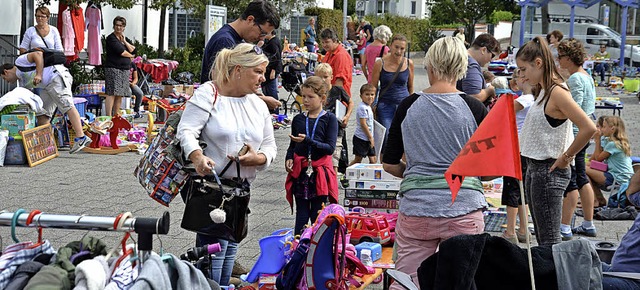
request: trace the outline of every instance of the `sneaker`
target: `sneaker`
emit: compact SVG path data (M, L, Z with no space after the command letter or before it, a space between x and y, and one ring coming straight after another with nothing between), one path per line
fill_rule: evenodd
M143 116L139 113L141 112L135 112L134 117L136 119L140 118Z
M516 235L510 236L507 235L506 232L503 232L501 237L512 243L517 245L518 243L518 237Z
M572 229L572 233L579 234L577 235L582 235L590 237L595 237L597 236L597 232L595 227L591 228L586 228L582 225L579 226Z
M73 154L81 150L92 142L91 138L85 135L85 136L78 138L74 138L74 142L73 147L69 150L70 154Z
M522 234L518 231L516 231L516 235L517 239L520 243L526 243L527 235L529 235L529 239L531 242L532 238L531 235L529 233L523 234Z
M566 232L559 232L561 233L562 241L568 241L572 240L573 236L572 232L564 233Z

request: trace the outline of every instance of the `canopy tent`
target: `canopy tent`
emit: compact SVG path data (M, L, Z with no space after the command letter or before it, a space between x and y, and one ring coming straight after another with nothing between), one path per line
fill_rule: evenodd
M640 8L640 0L613 0L622 7L621 39L619 65L624 68L624 61L626 45L627 24L628 12L628 8ZM524 19L526 19L526 15L529 8L531 7L535 9L547 5L550 0L519 0L517 4L521 6L521 24L519 44L521 47L524 43ZM571 7L569 37L573 37L574 33L575 11L575 7L588 8L602 1L600 0L561 0L563 2Z

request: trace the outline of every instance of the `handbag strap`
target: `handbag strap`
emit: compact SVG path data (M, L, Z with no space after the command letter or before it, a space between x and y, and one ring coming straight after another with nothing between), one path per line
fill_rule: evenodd
M378 96L381 97L385 94L392 85L397 78L399 74L403 64L403 61L401 61L397 69L388 85L382 90ZM382 65L381 70L384 65L384 62L381 58Z
M35 29L37 34L39 35L42 40L44 44L47 47L45 48L49 48L47 44L47 43L44 38L40 33L37 28L37 27L34 26L34 30Z
M379 56L381 58L383 57L385 48L387 46L383 45L382 44Z

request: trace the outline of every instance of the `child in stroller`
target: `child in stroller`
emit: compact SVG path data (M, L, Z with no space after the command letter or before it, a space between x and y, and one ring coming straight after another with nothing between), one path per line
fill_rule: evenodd
M307 74L304 64L297 60L293 60L285 65L283 72L281 75L282 79L282 85L289 94L286 100L284 99L280 99L281 104L280 109L280 113L286 115L289 111L293 116L303 111L301 100L296 97L301 96L301 86L305 81ZM290 106L287 105L293 96L293 100Z

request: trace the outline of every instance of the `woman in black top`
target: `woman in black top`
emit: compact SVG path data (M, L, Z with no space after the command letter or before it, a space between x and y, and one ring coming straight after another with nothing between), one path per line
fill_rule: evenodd
M131 96L129 83L131 60L134 56L135 47L129 43L131 41L124 36L124 32L126 25L126 19L120 16L116 16L113 21L113 26L114 32L106 37L106 60L104 64L105 70L105 92L107 95L105 106L105 115L113 116L119 113L122 96Z

